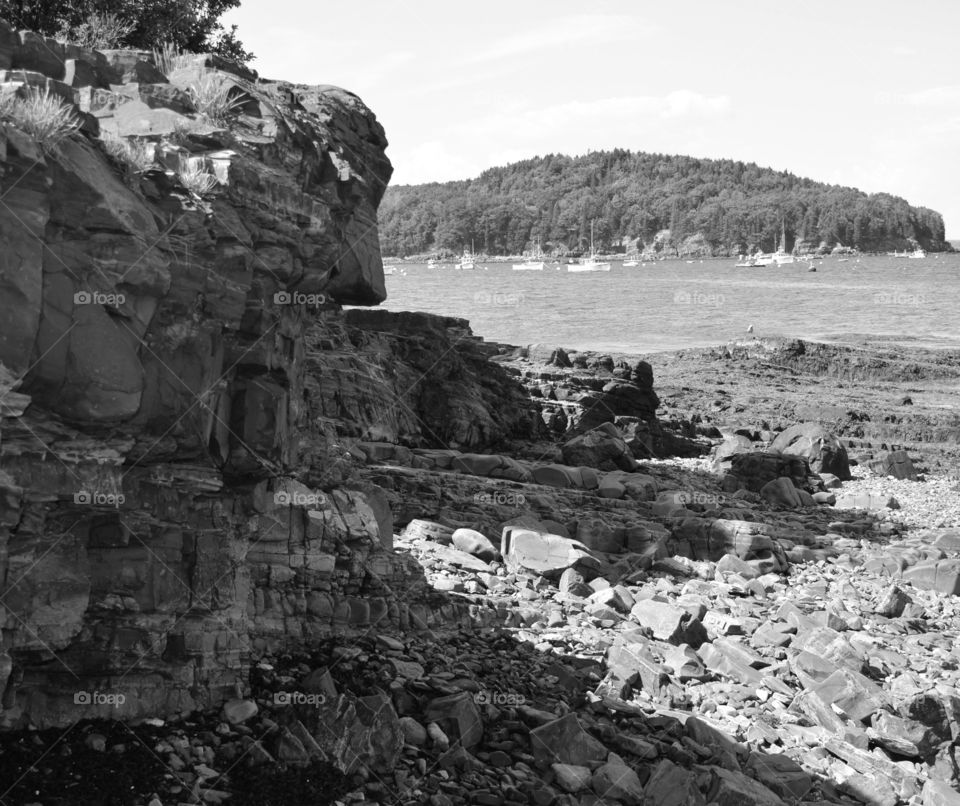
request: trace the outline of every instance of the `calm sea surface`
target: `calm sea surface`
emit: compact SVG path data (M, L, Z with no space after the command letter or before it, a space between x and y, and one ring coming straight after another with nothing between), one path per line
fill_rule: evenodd
M462 271L409 263L395 264L396 273L386 276L388 299L382 306L390 310L423 311L469 319L474 333L486 339L520 345L543 341L569 348L643 353L715 345L745 336L750 324L756 337L776 335L841 342L872 335L932 347L960 347L960 254L940 254L921 259L868 256L842 261L834 256L814 261L817 271L809 272L807 261L781 267L736 268L736 259L666 260L630 268L614 260L610 272L570 273L549 263L544 271L514 271L510 263L480 263L480 269Z

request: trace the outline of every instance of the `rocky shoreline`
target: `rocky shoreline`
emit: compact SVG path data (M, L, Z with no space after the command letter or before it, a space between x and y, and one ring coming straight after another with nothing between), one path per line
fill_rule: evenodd
M809 803L951 806L958 803L960 535L957 528L958 355L948 352L758 340L669 356L612 356L541 345L520 348L484 342L459 318L376 310L385 295L376 213L391 173L383 129L359 98L339 88L261 81L219 58L197 54L165 74L149 52L81 48L0 24L0 85L8 112L0 132L0 222L6 239L0 282L0 804L23 806L402 804L733 806ZM56 142L31 136L24 102L40 96L77 120ZM203 103L202 87L213 86L230 110Z
M938 404L957 381L957 364L925 353L834 353L830 364L811 346L788 342L729 345L716 351L640 357L605 356L536 345L521 349L472 341L473 348L518 381L539 409L544 428L521 439L504 434L495 453L345 438L354 483L382 488L393 518L394 554L410 563L405 600L424 605L400 632L377 622L284 652L255 653L248 679L220 709L121 723L82 719L70 731L12 732L0 736L0 765L8 802L146 804L493 804L907 804L943 806L960 803L955 753L960 737L960 490L956 474L957 416ZM824 440L794 444L802 469L789 484L803 499L785 500L783 459L768 448L812 404L835 431L851 472L840 482L824 468L839 469ZM355 312L346 318L369 334L396 332L403 315ZM904 479L885 474L876 461L905 447L910 462L891 465ZM800 367L816 365L820 374L815 391ZM116 784L108 795L96 787L106 774ZM932 442L903 440L910 434L935 435Z

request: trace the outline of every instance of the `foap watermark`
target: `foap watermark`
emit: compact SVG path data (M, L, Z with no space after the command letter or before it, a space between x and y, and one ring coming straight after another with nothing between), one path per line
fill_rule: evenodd
M476 493L473 497L474 502L478 504L495 505L522 506L526 504L526 497L521 493L516 493L508 491L499 490L492 492Z
M692 292L686 291L676 291L673 297L674 304L695 305L700 305L718 307L725 304L725 294L712 292L708 293L697 291Z
M518 306L524 302L524 294L521 292L489 292L481 291L474 294L474 303L478 305L511 306Z
M299 691L279 691L274 693L273 701L275 706L306 706L319 707L325 704L326 700L326 695L318 693L311 693Z
M521 706L526 703L526 699L523 695L510 692L502 692L496 691L482 690L474 693L474 700L477 705L512 706Z
M92 290L88 291L85 290L74 293L73 300L75 305L102 305L113 307L119 307L125 304L126 298L124 294L120 293L106 293Z
M73 501L75 505L86 506L110 506L118 509L125 503L125 497L123 493L106 493L98 491L93 491L81 490L73 494Z
M78 691L74 693L73 701L75 705L82 706L98 706L121 707L126 702L126 697L123 693L115 692L117 693L95 691L91 692L85 691Z
M318 493L310 493L299 491L290 492L286 491L278 491L274 493L274 502L276 506L314 507L322 503L323 499L322 495Z
M873 297L874 304L881 305L912 306L926 305L930 301L928 297L921 293L913 293L902 291L884 291L875 293Z
M297 291L281 291L274 293L273 298L274 304L281 305L290 305L297 304L309 306L322 306L328 302L328 298L325 294L319 293L305 293Z
M718 506L725 500L722 495L688 491L680 491L669 494L670 498L678 505L697 504L705 506Z

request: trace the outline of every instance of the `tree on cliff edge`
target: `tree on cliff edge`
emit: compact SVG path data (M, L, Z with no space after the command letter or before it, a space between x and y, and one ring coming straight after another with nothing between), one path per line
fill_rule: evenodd
M240 5L240 0L79 0L69 3L58 0L0 0L0 16L16 27L100 48L115 47L150 49L169 43L179 50L190 52L215 52L244 64L255 58L236 37L236 25L226 30L219 20L225 12Z

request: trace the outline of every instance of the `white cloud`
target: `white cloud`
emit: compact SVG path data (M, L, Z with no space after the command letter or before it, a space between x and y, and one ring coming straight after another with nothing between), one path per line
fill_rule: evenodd
M410 151L399 157L387 150L396 169L390 185L407 184L468 178L476 175L486 166L472 159L464 159L462 149L455 145L452 149L442 141L436 140L423 141Z
M587 101L575 101L539 108L528 108L515 103L486 115L470 116L461 120L431 126L431 139L408 150L391 148L390 158L399 169L393 183L409 183L467 178L476 175L485 168L549 153L581 154L590 151L617 147L685 153L700 152L707 139L699 123L718 120L731 110L731 102L727 96L707 96L688 90L680 90L661 96L626 96Z
M554 49L559 58L596 60L604 57L605 48L612 42L637 41L653 32L655 27L640 23L635 17L623 15L577 14L550 20L534 30L505 37L467 54L465 62L477 62L506 59ZM580 50L590 42L598 46L598 51Z
M954 109L960 106L960 86L939 86L907 93L892 93L888 91L881 91L874 94L878 103L887 104L903 104L934 109L943 107Z

